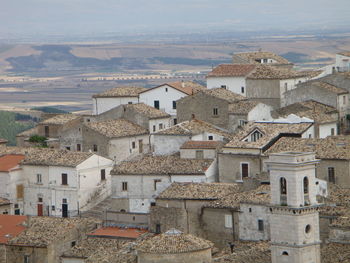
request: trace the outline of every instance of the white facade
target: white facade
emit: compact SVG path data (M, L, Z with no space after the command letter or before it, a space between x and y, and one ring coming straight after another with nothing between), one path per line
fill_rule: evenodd
M208 89L224 87L228 90L229 90L237 94L239 94L243 96L246 96L246 81L245 77L239 76L241 77L207 77L207 87Z
M23 165L23 173L25 178L24 201L24 214L34 216L38 214L63 217L63 206L67 207L68 217L77 215L79 211L83 211L87 210L108 196L111 191L111 183L110 170L112 169L113 161L96 155L93 155L75 167L37 165ZM67 184L63 184L62 174L66 174L67 180ZM101 177L104 169L105 179Z
M17 209L18 213L21 214L23 213L23 198L17 198L17 185L22 185L22 187L24 183L23 172L22 174L22 169L17 169L12 171L4 172L0 172L0 197L7 199L11 202L10 208L10 214L14 214L14 210Z
M336 58L335 67L336 71L341 72L346 72L350 70L350 56L340 55L342 54L336 54Z
M139 102L139 98L137 96L135 97L100 97L92 98L93 106L93 115L98 115L120 105L132 103L134 104Z
M150 119L149 121L149 125L148 130L149 128L150 133L161 131L161 130L169 128L171 125L171 118L161 118L157 119Z
M156 105L158 101L159 109L173 116L176 116L176 101L186 96L187 96L187 94L172 87L165 84L161 86L149 89L149 90L140 93L139 96L139 101L153 107L157 108Z
M337 128L337 122L332 122L334 123L330 123L320 124L319 127L319 138L326 138L327 136L331 136L338 135Z
M196 149L180 149L180 158L195 159L196 159L198 155L198 151L200 151L202 154L202 159L215 159L217 154L217 150L215 149L202 149L198 148Z
M271 115L271 111L273 110L272 106L266 104L260 103L259 103L248 113L247 117L247 121L255 121L270 120L272 119Z
M286 106L285 92L295 89L297 84L307 81L310 78L304 77L300 77L302 78L288 79L280 80L280 89L281 107L282 107Z

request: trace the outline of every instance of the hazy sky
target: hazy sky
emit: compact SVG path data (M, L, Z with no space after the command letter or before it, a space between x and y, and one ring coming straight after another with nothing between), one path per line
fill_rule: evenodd
M257 30L273 28L285 29L294 28L331 28L339 26L350 26L350 0L171 0L55 0L0 0L0 34L4 35L13 34L67 34L105 32L146 32L151 30L168 31L209 30L213 29L252 30Z

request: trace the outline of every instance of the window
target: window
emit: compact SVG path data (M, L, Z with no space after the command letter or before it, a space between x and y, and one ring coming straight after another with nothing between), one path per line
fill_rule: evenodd
M328 167L328 181L331 183L335 183L335 168L333 167Z
M101 169L100 174L101 176L101 180L106 180L106 176L105 169Z
M232 215L230 214L226 214L225 217L225 228L231 228L233 227L232 220Z
M62 185L68 185L68 181L67 174L66 173L62 173L61 176L62 181Z
M98 146L94 144L93 147L93 151L96 152L98 151Z
M173 109L176 109L176 101L173 101L172 104Z
M289 91L288 90L288 83L284 83L285 92Z
M43 197L38 197L38 202L41 203L43 202Z
M211 135L209 135L208 138L208 140L211 140L209 141L213 140L213 136Z
M256 142L258 140L262 137L262 134L258 131L257 130L255 131L251 134L251 140L252 142Z
M130 102L129 100L128 104L132 104L131 100Z
M239 120L239 126L243 127L243 126L247 124L247 121L245 120Z
M284 256L288 256L289 255L287 251L283 251L282 254Z
M159 125L159 130L162 130L163 128L163 124L161 122Z
M77 144L77 151L81 151L81 144Z
M71 247L74 247L76 245L76 241L72 241L71 243Z
M17 199L23 199L24 193L24 188L22 184L16 186Z
M127 191L128 189L128 183L126 182L122 182L122 191Z
M268 63L268 59L264 58L263 61L263 63Z
M49 126L46 126L44 127L45 131L45 137L49 137Z
M156 130L156 125L153 125L153 132L157 131Z
M134 142L132 142L132 149L135 149L136 147L136 143Z
M63 198L62 201L63 204L67 204L67 199L65 198Z
M22 262L27 263L29 263L30 262L29 257L28 255L24 255L24 261Z
M72 147L67 146L66 148L65 146L66 150L69 150L70 152L71 148Z
M307 224L309 225L306 225L305 229L305 233L308 234L311 232L311 225Z
M156 231L155 229L156 234L160 234L161 232L161 225L160 224L156 224Z
M303 181L304 193L304 194L308 194L309 192L309 182L307 177L304 177Z
M247 163L241 163L241 177L244 178L249 176L249 164Z
M168 88L166 86L165 91L166 92L168 92Z
M216 116L218 115L218 108L213 108L213 115Z
M245 90L245 88L243 87L241 87L241 93L244 94Z
M159 109L160 108L160 104L158 100L155 100L154 103L154 108Z
M154 182L154 191L158 190L157 189L157 183L160 183L161 181L161 179L155 179Z
M175 126L177 123L177 118L174 118L173 122Z
M221 85L221 89L222 88L226 89L228 87L225 85Z
M333 128L331 128L331 135L334 136L335 134L335 129Z
M204 154L203 150L196 150L195 155L196 153L196 159L204 159Z
M37 184L41 184L42 182L42 175L41 174L37 174Z
M346 104L346 96L343 96L343 104Z
M280 194L285 195L287 194L287 182L285 178L283 177L281 178L280 179Z
M264 231L264 221L260 219L258 219L258 230L260 231Z

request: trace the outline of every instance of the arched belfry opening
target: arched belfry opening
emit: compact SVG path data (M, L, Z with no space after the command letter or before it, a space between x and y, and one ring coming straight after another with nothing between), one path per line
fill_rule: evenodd
M281 205L287 205L287 182L285 178L283 177L281 177L280 180L280 197Z

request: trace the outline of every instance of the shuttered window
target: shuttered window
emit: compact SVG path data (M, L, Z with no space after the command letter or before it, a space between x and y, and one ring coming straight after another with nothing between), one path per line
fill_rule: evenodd
M232 228L233 224L232 226L232 215L230 214L226 214L225 217L225 228Z

